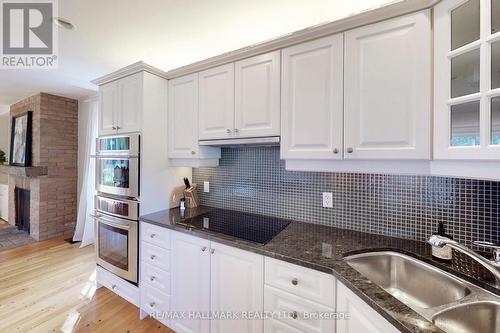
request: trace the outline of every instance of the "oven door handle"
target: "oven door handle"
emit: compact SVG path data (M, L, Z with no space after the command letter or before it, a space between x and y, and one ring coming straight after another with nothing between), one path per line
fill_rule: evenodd
M125 230L129 230L130 229L130 225L127 223L129 225L125 225L114 222L108 219L103 218L103 216L99 214L94 215L90 214L91 217L98 221L110 226Z
M92 156L97 159L132 159L139 158L139 155L137 154L112 154L98 153Z

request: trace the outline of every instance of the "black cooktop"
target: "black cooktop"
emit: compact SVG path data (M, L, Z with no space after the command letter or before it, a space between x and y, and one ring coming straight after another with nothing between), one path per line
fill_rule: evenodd
M253 214L229 210L216 209L178 223L186 226L198 229L203 229L215 232L257 243L265 244L275 237L279 233L290 223L290 221L278 218Z

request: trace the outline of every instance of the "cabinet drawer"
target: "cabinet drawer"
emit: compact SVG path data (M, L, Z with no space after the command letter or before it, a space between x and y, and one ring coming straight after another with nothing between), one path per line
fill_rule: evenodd
M308 299L322 304L329 307L334 308L335 302L335 278L331 275L278 260L270 258L265 258L265 282L266 284L283 290Z
M311 333L333 333L335 328L334 309L326 307L322 305L269 286L264 286L264 308L266 312L280 313L280 316L274 319L282 322L304 332ZM330 316L331 319L322 319L311 317L314 315Z
M141 309L145 311L150 314L159 312L159 314L165 313L170 311L170 296L151 286L146 283L141 284ZM162 319L161 317L157 319Z
M264 323L264 333L302 333L304 332L300 330L274 319L266 319Z
M157 226L146 223L140 223L141 237L141 241L147 242L165 249L170 249L170 230Z
M141 261L168 272L170 269L170 251L148 243L142 241Z
M97 267L96 272L96 279L99 284L114 292L114 293L128 301L136 306L139 306L139 288L136 286L126 281L107 271L101 267Z
M171 278L169 272L166 272L156 267L145 262L141 262L141 281L146 283L151 286L169 295L171 294L170 291Z

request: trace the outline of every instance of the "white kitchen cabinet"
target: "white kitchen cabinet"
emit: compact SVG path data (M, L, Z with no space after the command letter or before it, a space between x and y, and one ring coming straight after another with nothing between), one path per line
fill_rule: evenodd
M116 133L117 116L118 108L118 81L114 81L107 84L100 86L99 89L99 135L111 135Z
M280 50L239 61L235 63L235 105L234 134L235 138L240 137L255 137L276 136L280 136Z
M336 333L356 333L360 332L381 333L399 333L401 332L392 325L372 308L341 283L337 281L337 313L343 313L348 314L349 317L344 319L338 319L336 322Z
M211 311L214 312L261 313L263 308L264 260L263 256L228 246L213 242L211 242L211 272L210 276L211 286ZM242 320L211 320L211 332L226 333L238 332L245 333L259 333L263 332L263 321L258 319Z
M430 9L421 12L365 26L345 32L344 105L345 138L344 151L344 159L430 159L431 133L431 20Z
M282 50L282 58L281 135L281 159L327 159L331 160L342 159L343 103L343 34L338 34L293 46Z
M172 285L171 310L180 312L195 314L207 314L210 309L210 241L196 237L177 232L172 232L171 240L172 252L172 257L171 280ZM178 319L172 320L172 329L179 333L208 333L210 330L210 321L206 319L190 318L188 317L184 319Z
M439 160L500 160L500 18L493 12L497 1L485 0L443 0L434 7L434 159ZM490 164L492 169L498 170L498 166ZM475 164L472 169L478 169ZM492 177L497 178L498 173Z
M234 126L234 63L230 63L225 65L210 69L199 73L199 140L232 138Z
M220 148L203 146L199 146L198 137L198 73L189 75L170 80L168 90L168 157L177 160L181 159L194 160L215 160L213 165L217 165L220 154ZM192 163L186 163L186 166L192 166Z
M141 131L141 124L143 105L143 73L137 73L118 80L119 86L118 100L119 106L119 110L117 120L118 120L117 127L118 133L124 133L137 132Z
M141 131L141 122L143 110L143 98L144 90L143 88L144 72L139 72L99 86L99 136L116 134L137 132Z

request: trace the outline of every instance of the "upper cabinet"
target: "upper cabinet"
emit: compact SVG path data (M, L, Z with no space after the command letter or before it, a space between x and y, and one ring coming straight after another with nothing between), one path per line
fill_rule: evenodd
M225 65L210 69L199 73L199 140L218 139L226 139L232 136L234 128L234 63Z
M342 159L343 105L343 38L342 34L335 35L290 47L282 50L282 105L281 158L286 159Z
M431 88L432 84L431 69L431 26L430 11L428 10L355 29L345 32L344 81L344 131L345 145L344 158L349 159L431 159Z
M199 154L198 143L198 73L170 80L168 84L168 146L169 158L192 158Z
M199 73L199 140L229 139L275 136L280 136L280 50L210 69Z
M234 137L249 137L280 136L280 50L239 61L235 63L235 102Z
M198 73L177 78L169 81L168 86L168 158L177 160L177 165L180 159L185 160L180 163L186 166L202 166L201 160L204 160L203 166L216 166L220 157L220 148L204 146L199 146L198 133L199 98Z
M100 103L99 118L99 136L106 135L135 132L141 131L141 124L143 104L143 73L141 72L104 84L99 87L99 99Z
M435 72L434 83L435 87L434 104L434 150L436 159L500 159L500 2L496 0L470 0L466 1L444 0L435 7L434 18L434 54Z

